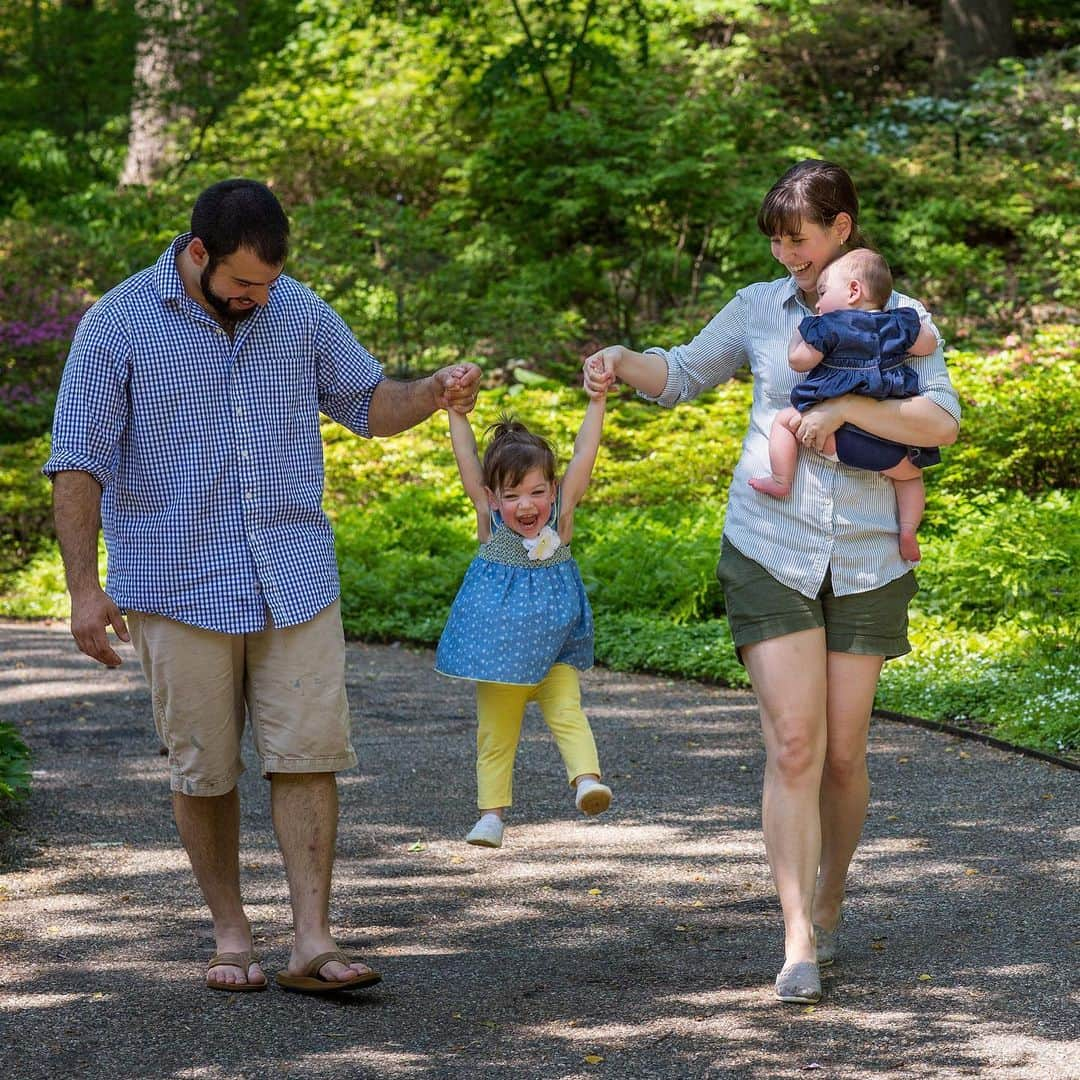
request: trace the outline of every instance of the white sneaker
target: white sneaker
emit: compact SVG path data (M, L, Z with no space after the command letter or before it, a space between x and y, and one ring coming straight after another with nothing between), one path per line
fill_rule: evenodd
M502 819L494 815L484 815L477 822L465 838L468 844L491 848L500 848L503 840L504 826Z
M576 791L575 802L577 809L588 815L597 815L608 809L612 800L612 792L610 788L596 780L584 779L578 782Z

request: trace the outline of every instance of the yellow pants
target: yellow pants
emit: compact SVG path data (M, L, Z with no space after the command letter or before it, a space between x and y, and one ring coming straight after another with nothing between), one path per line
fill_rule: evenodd
M538 703L544 719L554 736L570 782L582 774L600 774L596 745L587 719L581 707L578 671L567 664L556 664L538 685L521 685L487 682L477 682L478 731L477 736L477 772L478 808L485 810L511 806L512 799L512 771L526 706L531 700Z

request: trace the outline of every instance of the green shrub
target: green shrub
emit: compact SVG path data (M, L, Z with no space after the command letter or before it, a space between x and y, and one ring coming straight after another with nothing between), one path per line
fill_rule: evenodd
M65 573L58 546L55 541L43 541L26 562L11 572L0 573L0 617L20 619L51 618L67 619L70 614L70 600L66 587ZM104 541L99 541L99 565L105 566Z
M911 627L912 654L885 664L876 700L877 706L910 715L974 726L1022 744L1055 752L1074 752L1080 745L1080 639L1075 621L1056 634L1054 626L1027 629L1005 622L987 631L973 631L941 617L914 618Z
M1080 410L1075 409L1070 390L1080 376L1080 333L1073 326L1044 327L1027 335L1010 334L1004 348L964 349L949 353L950 372L966 413L961 440L947 451L947 464L934 479L944 491L1017 489L1031 495L1057 488L1080 487L1080 458L1076 449L1080 442Z
M625 615L636 614L663 615L668 623L685 623L703 618L722 609L722 594L714 573L723 525L721 498L710 504L667 503L649 507L605 507L593 510L584 506L575 515L574 549L592 605L598 614Z
M615 670L654 672L713 681L732 687L748 687L749 679L735 655L727 621L712 620L690 624L677 624L662 616L601 614L596 615L595 652L597 661Z
M43 541L52 535L51 484L39 471L48 456L50 440L48 434L6 445L0 444L0 574L11 572L24 564Z
M939 519L944 510L945 520L925 542L925 559L918 572L921 590L913 605L928 614L947 616L974 629L988 629L1002 621L1027 625L1051 621L1055 612L1075 617L1080 611L1080 581L1075 570L1080 563L1080 491L1055 491L1030 499L1021 493L992 490L935 502L935 517Z
M29 768L30 752L14 727L4 722L0 722L0 809L4 803L24 798L29 792L31 778Z

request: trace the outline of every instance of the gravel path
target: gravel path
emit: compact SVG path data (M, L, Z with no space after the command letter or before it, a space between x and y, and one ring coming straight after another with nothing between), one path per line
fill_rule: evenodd
M394 647L349 646L349 683L361 768L341 778L342 816L332 919L341 943L362 950L384 972L384 984L347 1002L283 994L228 995L202 989L201 968L212 949L207 922L169 816L165 761L159 755L137 662L107 673L81 658L61 625L0 623L0 718L18 723L34 751L34 794L6 834L0 883L0 1076L220 1080L236 1077L536 1078L1016 1078L1080 1078L1077 772L890 721L875 721L871 737L872 809L853 873L841 958L825 979L826 996L818 1007L781 1006L770 993L780 954L780 924L757 824L763 758L751 696L689 682L595 671L583 678L584 697L617 802L601 820L577 817L553 746L538 716L529 715L518 760L516 809L501 851L474 850L461 841L472 820L472 687L433 675L431 654ZM268 822L267 787L252 766L242 779L244 889L268 971L283 965L289 944L284 878Z

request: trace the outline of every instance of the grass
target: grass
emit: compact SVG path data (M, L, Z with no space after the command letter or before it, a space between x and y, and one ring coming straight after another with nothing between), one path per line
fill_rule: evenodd
M1046 396L1075 362L1074 331L1051 327L1025 346L1022 358L1006 347L955 354L958 389L966 402L971 433L927 476L929 495L918 596L911 611L912 654L886 665L877 699L881 708L980 728L1021 745L1063 753L1080 749L1077 613L1080 588L1074 571L1080 551L1080 497L1059 452L1070 412L1046 407ZM597 661L618 670L646 670L746 686L746 674L733 655L714 569L723 525L724 496L740 447L749 401L749 384L737 381L676 410L661 410L626 394L612 401L594 481L577 517L575 550L596 616ZM474 516L458 482L444 417L438 416L393 440L363 440L332 424L325 425L326 505L337 535L345 626L351 636L378 641L436 642L460 579L475 550ZM35 476L47 446L42 437L0 448L0 471L7 483L0 498L0 525L14 554L0 566L0 616L65 617L67 604L59 555L47 532L47 488ZM478 430L510 409L551 440L565 461L585 407L582 392L545 383L485 389L475 419ZM1053 484L1008 482L1010 465L1025 477L1049 477ZM983 409L994 409L995 423L980 423Z

